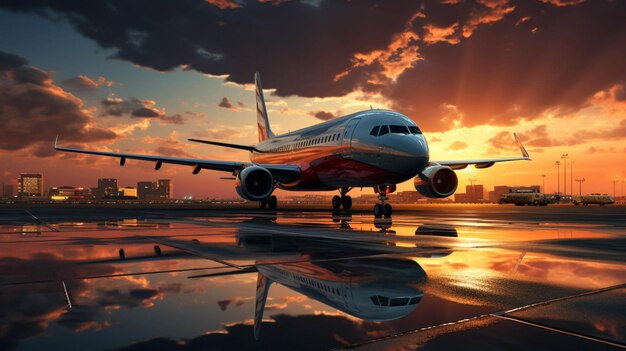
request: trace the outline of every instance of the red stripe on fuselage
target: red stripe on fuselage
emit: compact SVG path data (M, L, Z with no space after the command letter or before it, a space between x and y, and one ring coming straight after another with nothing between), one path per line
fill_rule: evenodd
M322 146L305 148L288 152L274 153L252 153L251 158L252 162L258 163L281 164L294 164L299 166L302 172L299 181L287 184L280 184L281 188L292 190L332 190L346 186L367 187L387 183L395 184L407 180L406 176L385 170L379 167L343 157L340 153L342 149L340 145Z

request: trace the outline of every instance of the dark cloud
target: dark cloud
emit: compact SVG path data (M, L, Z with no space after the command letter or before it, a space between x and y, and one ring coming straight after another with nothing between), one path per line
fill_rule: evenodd
M237 83L252 83L254 71L263 72L265 88L277 88L277 95L326 96L338 96L352 91L359 77L348 77L335 82L334 77L352 65L354 53L366 53L387 47L391 37L404 29L408 21L420 7L420 3L410 0L384 1L378 0L348 1L322 1L314 6L301 1L272 2L213 0L209 1L191 0L177 2L148 0L128 2L111 0L92 3L50 0L37 0L26 2L11 2L1 5L9 10L41 14L50 11L65 18L83 35L96 41L101 47L114 50L113 57L164 72L181 66L214 75L228 75L227 80Z
M17 55L6 53L0 50L0 71L5 71L14 68L27 65L27 60Z
M220 107L228 109L236 109L234 105L231 103L227 97L223 97L221 101L218 103L218 107Z
M113 131L93 126L93 118L83 110L83 101L54 84L51 74L36 67L29 66L24 58L14 55L0 52L0 108L0 125L2 125L2 136L0 140L0 149L9 150L19 150L32 147L34 155L42 157L53 155L52 144L56 135L61 135L64 140L78 142L84 142L115 139L116 135Z
M572 112L584 106L594 94L626 80L626 71L620 68L626 57L626 47L622 44L626 33L626 2L593 1L574 6L558 7L538 2L510 2L516 8L499 20L478 26L468 38L455 45L444 43L420 47L420 53L424 59L400 76L396 85L389 85L384 94L393 100L395 108L415 119L426 130L444 130L451 127L453 120L444 118L450 105L455 106L463 117L463 124L469 126L481 124L514 124L522 118L531 119L550 109L560 113ZM467 9L469 2L446 6L465 9L454 20L459 21L459 28L463 28L469 20L465 14L474 12ZM432 7L426 6L426 21L450 15L429 11ZM516 27L518 20L528 16L528 20Z
M67 89L71 91L78 92L89 92L94 90L103 85L112 86L114 83L108 80L104 76L100 76L97 78L92 78L84 75L80 75L60 82L60 85Z
M114 97L109 97L102 100L101 105L103 108L101 112L102 115L113 116L117 117L128 116L146 118L154 118L161 117L165 114L153 106L157 103L151 100L143 100L133 97L126 99Z
M297 95L308 97L340 96L357 89L378 93L391 100L393 108L410 116L426 131L443 131L460 121L465 127L483 124L512 125L523 118L532 120L548 110L563 114L582 108L594 93L626 82L626 70L621 68L626 60L626 47L622 44L626 33L626 2L561 0L531 1L398 1L322 1L315 7L300 1L272 2L214 0L210 1L192 0L173 3L165 0L78 2L43 0L0 4L9 10L41 14L51 12L65 18L83 35L114 52L113 57L160 71L168 71L181 67L215 75L225 75L227 80L236 83L251 83L254 71L263 73L265 88L274 88L278 96Z
M160 119L165 122L168 123L174 124L181 125L185 123L187 119L181 115L179 114L173 114L175 115L166 116L162 116Z
M360 322L341 316L316 315L291 316L282 314L273 316L274 322L263 322L260 340L256 341L253 338L253 325L246 323L236 323L225 326L225 331L207 333L183 342L166 338L157 338L137 343L117 350L133 351L148 350L178 351L187 350L205 350L209 349L220 350L268 349L275 350L320 350L346 346L371 339L371 335L383 335L390 332L389 328L382 324L364 321ZM307 337L302 339L302 330L307 330Z
M326 121L336 118L336 117L332 112L320 110L320 111L315 112L311 113L311 116L313 116L321 120Z

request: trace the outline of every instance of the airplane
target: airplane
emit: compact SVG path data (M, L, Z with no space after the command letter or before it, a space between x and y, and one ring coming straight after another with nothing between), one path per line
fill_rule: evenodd
M119 158L121 167L129 159L155 162L155 170L159 170L163 163L191 166L195 175L203 169L231 172L236 181L235 189L242 198L251 201L259 201L261 208L277 209L278 199L273 193L276 188L293 191L321 191L338 190L339 194L332 197L332 208L336 210L342 207L347 210L352 207L352 199L347 193L357 187L372 187L380 200L372 209L376 218L391 217L393 208L387 201L387 195L395 191L397 184L413 178L416 191L429 198L446 198L457 190L458 180L455 171L471 165L478 169L487 168L499 162L530 160L530 156L515 133L513 134L523 156L517 157L448 161L431 161L429 155L429 148L425 137L414 121L402 114L391 110L373 109L361 111L282 135L275 135L271 129L258 71L255 75L258 143L252 146L189 138L189 141L249 151L251 162L209 160L125 153L106 152L58 147L58 134L54 143L54 149L60 151L115 157Z

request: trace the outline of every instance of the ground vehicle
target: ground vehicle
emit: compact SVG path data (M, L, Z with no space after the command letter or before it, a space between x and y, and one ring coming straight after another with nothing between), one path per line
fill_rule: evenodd
M533 191L517 191L513 192L510 192L502 195L499 204L503 204L512 203L518 206L529 205L538 206L536 205L545 206L550 202L548 198L545 194Z
M586 206L590 204L598 204L602 206L609 204L614 204L614 199L610 196L606 194L590 194L588 195L583 195L575 196L573 200L573 204L577 206L580 204Z

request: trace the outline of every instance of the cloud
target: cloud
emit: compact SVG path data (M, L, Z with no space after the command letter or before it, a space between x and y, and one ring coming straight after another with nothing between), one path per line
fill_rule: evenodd
M0 140L0 149L9 150L17 150L32 148L35 156L44 157L53 155L52 148L52 143L56 135L61 135L64 141L85 142L116 139L117 135L113 130L96 127L90 112L83 108L83 101L54 84L51 74L36 67L28 65L26 59L12 54L5 53L0 51L0 125L2 125L2 136Z
M223 125L219 125L212 128L201 131L197 131L192 133L195 137L214 139L226 139L243 137L247 136L250 129L241 127L234 127Z
M70 91L77 92L89 92L94 90L103 85L109 87L113 86L114 82L107 80L104 76L100 76L97 78L93 78L83 75L79 75L77 76L60 82L60 85Z
M222 1L172 3L164 0L150 2L150 12L129 2L88 4L80 2L65 3L51 0L24 1L0 4L8 10L40 14L51 12L69 21L77 31L113 53L113 57L159 71L170 71L181 67L214 76L222 76L229 83L250 84L257 69L263 74L265 87L275 89L277 96L334 97L360 91L392 101L391 107L419 121L421 128L428 132L487 124L503 126L537 118L550 110L558 117L576 111L585 106L595 93L626 81L626 71L621 68L626 60L626 49L622 42L626 32L626 1L605 1L551 0L547 2L503 0L449 1L322 1L314 6L298 1L283 2L276 6L271 3ZM449 117L449 106L454 106L461 119Z
M173 115L167 116L163 116L159 119L167 123L180 125L184 124L187 120L186 118L179 114L175 114Z
M464 149L468 147L468 144L464 142L460 141L456 141L449 145L447 149L453 151L459 151Z
M324 121L327 121L336 118L336 117L332 112L320 110L320 111L310 113L310 115Z
M145 11L145 7L127 2L100 2L94 5L80 2L61 2L49 0L38 0L31 2L13 2L0 5L7 10L40 14L51 12L65 19L81 34L113 52L112 57L160 71L168 71L181 67L216 76L226 76L228 81L240 84L252 83L255 70L264 75L264 86L276 89L277 95L324 96L340 96L351 92L360 81L365 81L370 70L364 67L362 75L357 74L335 81L334 77L351 67L356 53L372 53L382 49L390 61L388 75L396 74L398 68L410 64L413 54L403 48L393 49L414 38L405 31L407 24L420 9L420 4L412 0L321 1L314 4L302 1L272 2L214 0L201 2L192 1L173 4L166 0L150 1L150 11Z
M228 109L236 110L237 108L231 103L227 97L223 97L221 101L218 103L218 107L220 107Z
M156 338L140 342L118 349L129 351L152 350L204 350L208 349L229 350L254 349L291 350L297 347L314 350L327 349L346 346L371 339L371 335L387 335L393 331L392 327L383 324L350 319L342 315L310 315L292 316L282 314L272 316L274 322L263 322L261 330L261 337L257 342L253 338L253 324L242 322L225 325L224 330L209 332L191 339L184 342L167 338ZM307 337L305 342L301 336L303 330L307 330Z
M164 109L158 110L160 109L155 108L156 102L152 100L143 100L133 97L126 99L115 97L107 97L101 101L102 110L101 115L120 117L125 116L148 118L156 118L164 116Z

